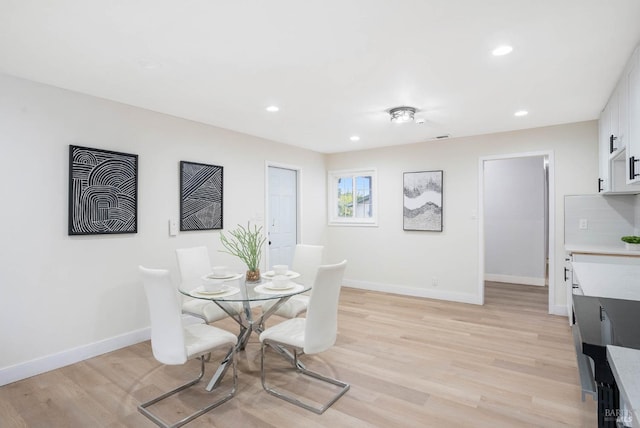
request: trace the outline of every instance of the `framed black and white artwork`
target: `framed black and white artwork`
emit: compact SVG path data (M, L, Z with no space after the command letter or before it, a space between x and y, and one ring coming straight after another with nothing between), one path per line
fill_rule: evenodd
M137 233L137 201L138 155L78 146L69 145L69 200L68 235L81 235Z
M180 230L185 231L223 229L223 167L199 163L180 161Z
M417 231L443 231L443 170L435 171L405 172L403 178L403 229Z

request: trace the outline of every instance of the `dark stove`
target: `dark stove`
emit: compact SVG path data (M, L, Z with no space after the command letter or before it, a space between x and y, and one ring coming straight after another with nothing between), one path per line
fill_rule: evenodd
M572 295L575 325L572 327L577 330L582 353L593 359L594 375L597 390L598 410L598 428L617 427L615 416L619 408L619 394L612 371L607 360L606 345L612 345L640 349L640 301L616 299L577 295Z

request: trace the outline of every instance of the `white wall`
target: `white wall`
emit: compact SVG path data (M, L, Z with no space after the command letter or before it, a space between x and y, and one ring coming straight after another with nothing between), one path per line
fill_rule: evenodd
M562 200L565 194L592 193L597 177L597 125L595 121L523 131L430 142L327 156L237 133L6 76L0 75L0 169L2 205L0 219L5 226L0 253L0 384L142 340L148 332L146 303L137 276L137 264L171 269L177 282L174 248L206 244L217 262L241 269L239 261L219 252L219 232L184 232L169 238L167 220L178 215L178 166L180 159L224 165L224 222L227 229L255 217L264 216L265 161L302 167L302 232L304 243L326 243L329 261L349 259L345 284L408 294L470 302L478 302L478 158L490 155L553 150L556 164L556 267L556 305L565 305L562 286L563 244ZM132 235L71 237L67 236L68 150L69 143L139 154L139 233ZM379 227L326 227L326 169L378 168L380 203ZM444 233L402 231L402 172L444 169Z
M138 280L137 265L170 268L177 283L175 248L206 244L215 261L240 269L244 268L237 259L219 252L219 231L182 232L176 237L168 237L168 219L179 215L179 160L224 165L224 224L226 230L255 217L265 217L265 161L271 161L302 167L302 186L303 198L301 230L306 243L324 243L326 227L326 185L324 156L313 152L19 79L0 75L0 177L2 181L0 219L4 227L0 249L0 385L28 375L144 339L149 324L145 298ZM71 237L67 235L68 185L68 148L72 144L139 154L138 234Z
M545 286L546 257L545 252L545 181L544 156L532 156L519 158L484 161L484 184L485 264L485 279L496 281Z
M555 277L554 311L563 312L565 303L562 272L563 260L563 199L565 194L594 193L597 176L597 121L586 122L521 131L427 142L417 144L329 155L327 165L329 169L378 168L379 210L379 227L358 227L330 226L328 232L328 251L336 258L345 258L349 261L345 284L353 286L429 297L450 299L466 302L479 302L478 253L478 165L481 157L505 154L553 151L555 164L555 210L555 237L556 271L549 274ZM444 232L408 232L402 230L402 173L406 171L435 170L444 169Z

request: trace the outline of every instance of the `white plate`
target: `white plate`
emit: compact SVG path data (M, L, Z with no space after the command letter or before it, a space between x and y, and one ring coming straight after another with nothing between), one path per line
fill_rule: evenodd
M232 273L233 274L228 274L217 276L219 275L209 274L205 275L204 278L211 279L217 279L221 280L230 279L235 277L239 275L238 274Z
M235 288L227 285L222 285L219 290L212 291L206 290L203 285L199 287L194 290L192 290L196 292L203 295L213 295L222 294L230 291Z
M298 278L301 275L297 272L296 272L289 270L285 275L290 279ZM274 271L272 270L267 272L266 272L262 275L267 278L272 278L276 275Z
M267 286L271 283L267 283L258 285L253 290L258 293L269 294L289 294L302 291L304 288L304 286L294 283L292 287L284 289L280 288L274 289Z
M284 291L289 290L293 288L298 284L291 282L290 282L284 287L279 287L275 286L272 282L267 283L263 284L263 288L274 291L279 291L277 290Z
M204 298L214 300L220 299L237 294L240 291L239 288L225 285L224 290L222 289L216 292L208 292L201 289L203 288L198 288L191 291L191 296L198 298Z

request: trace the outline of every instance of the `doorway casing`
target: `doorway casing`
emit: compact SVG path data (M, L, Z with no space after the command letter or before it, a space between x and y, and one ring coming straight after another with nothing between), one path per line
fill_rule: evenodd
M478 244L478 252L479 256L478 269L478 287L479 303L484 305L485 251L484 186L484 165L486 161L500 160L509 159L538 156L545 156L548 160L548 235L547 239L549 263L548 286L548 314L565 315L562 311L563 305L556 306L555 303L555 167L553 151L541 151L537 152L530 152L488 156L479 158L479 176L478 181L479 185L478 198L478 231L479 235Z

